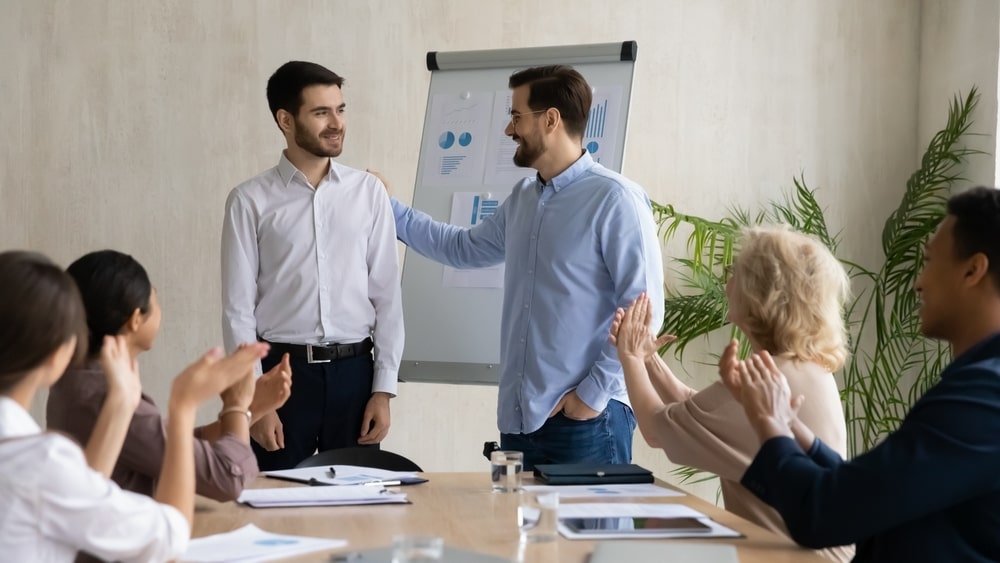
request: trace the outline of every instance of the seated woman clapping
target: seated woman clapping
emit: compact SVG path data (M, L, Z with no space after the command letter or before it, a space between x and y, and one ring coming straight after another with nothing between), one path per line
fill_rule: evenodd
M125 339L128 355L134 360L152 347L159 331L161 315L158 295L142 265L131 256L111 250L88 253L71 264L67 271L80 290L86 313L91 355L82 365L70 369L50 390L47 405L48 427L71 435L81 443L87 443L98 420L98 414L107 394L106 375L97 357L100 341L109 334ZM258 473L256 460L250 445L249 427L254 420L281 406L290 395L291 373L287 357L273 369L255 382L252 369L240 381L222 392L222 408L216 422L195 429L194 449L196 488L198 494L221 501L235 500ZM160 473L164 452L165 426L160 410L149 396L142 394L110 477L125 490L152 495Z
M751 228L744 232L726 286L729 320L742 330L754 351L768 350L786 375L794 394L807 398L798 415L826 443L843 455L846 451L846 425L834 375L847 358L846 336L842 314L844 303L849 293L849 279L842 265L822 243L783 226ZM661 448L672 462L718 474L726 509L771 530L790 536L779 514L738 483L760 445L741 407L719 381L697 392L678 379L657 351L669 338L655 339L650 331L651 311L647 297L642 295L626 310L618 310L611 331L624 371L628 393L641 433L650 446ZM853 553L853 546L825 549L823 554L835 560L848 561ZM724 357L734 356L738 343L730 342Z
M251 345L224 359L220 349L209 351L174 379L170 396L163 463L154 498L125 491L108 479L140 396L137 368L123 337L104 338L100 362L107 379L108 391L86 451L59 433L43 433L27 410L38 391L57 382L71 362L85 355L86 329L85 312L74 280L45 257L32 252L10 251L0 253L0 378L0 554L9 561L72 561L79 549L108 560L147 562L177 559L184 553L189 538L194 500L194 467L192 437L197 406L241 380L267 350L266 344Z

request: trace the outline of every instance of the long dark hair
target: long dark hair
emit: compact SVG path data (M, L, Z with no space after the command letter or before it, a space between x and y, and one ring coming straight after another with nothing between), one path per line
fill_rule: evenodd
M89 332L89 343L91 356L98 354L105 336L118 334L137 308L143 315L149 312L152 287L147 273L141 264L129 255L112 250L102 250L87 254L72 263L67 270L79 289L86 312L86 321Z
M25 251L7 251L0 254L0 392L5 392L17 384L32 370L36 368L61 346L76 336L76 349L73 362L79 362L86 352L86 330L85 313L76 285L70 277L44 255Z

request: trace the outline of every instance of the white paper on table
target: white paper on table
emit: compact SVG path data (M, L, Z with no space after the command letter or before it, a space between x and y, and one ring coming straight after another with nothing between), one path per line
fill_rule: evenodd
M474 227L497 212L499 208L508 196L510 192L454 192L452 199L452 206L450 218L450 224L468 228ZM444 266L442 284L445 288L503 288L503 283L505 270L504 262L494 266L471 269L459 269L448 266Z
M401 478L416 477L416 472L391 471L376 468L348 465L332 465L280 470L266 471L262 473L266 476L305 483L312 481L323 484L336 485L357 485L368 482L397 480ZM335 470L336 476L332 478L329 472L330 466Z
M346 487L328 486L307 486L295 487L287 487L256 489L245 489L236 500L254 507L323 506L370 504L407 503L407 494L392 492L379 486L350 486Z
M346 546L348 542L344 540L275 534L261 530L251 523L234 531L191 540L181 561L211 563L224 561L245 563L263 561L269 561L321 550L331 550Z
M560 486L544 485L524 485L523 489L535 493L546 493L553 492L558 493L561 499L592 498L649 497L679 497L685 495L681 492L651 484L647 484L579 485L564 485Z
M740 533L716 522L706 515L685 505L658 503L573 503L559 505L557 526L561 534L568 539L586 539L645 538L670 538L693 537L703 538L724 537L742 537ZM712 529L707 532L692 532L664 530L659 532L645 531L640 534L627 530L616 530L610 529L605 532L598 532L582 534L571 530L562 523L562 519L569 518L630 518L630 517L653 518L697 518Z

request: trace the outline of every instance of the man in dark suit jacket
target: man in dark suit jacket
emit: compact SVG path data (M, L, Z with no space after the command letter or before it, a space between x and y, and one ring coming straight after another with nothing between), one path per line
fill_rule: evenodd
M857 542L856 561L1000 561L1000 191L980 186L950 198L947 214L926 247L924 265L915 286L921 302L919 312L923 334L950 343L954 359L935 384L913 406L897 430L871 450L847 462L823 444L794 416L802 397L791 398L787 383L765 352L740 363L732 346L728 349L720 369L727 386L743 406L763 445L741 480L744 486L780 512L796 542L814 549Z

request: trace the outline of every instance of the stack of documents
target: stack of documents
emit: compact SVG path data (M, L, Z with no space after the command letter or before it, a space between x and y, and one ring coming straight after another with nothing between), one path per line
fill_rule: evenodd
M182 561L187 562L237 562L244 563L282 559L301 554L324 550L336 549L348 545L346 540L285 535L266 532L251 524L234 531L191 540Z
M426 482L426 479L418 478L415 472L409 472L391 471L382 469L349 465L326 466L310 467L262 472L268 477L315 485L379 485L388 486L416 484Z
M244 489L237 501L256 508L279 507L324 506L401 503L408 503L406 494L393 492L378 486L349 486L345 487L327 486L311 487L288 487L257 489Z
M557 527L564 537L571 539L659 538L672 538L695 537L704 538L727 537L742 537L740 533L719 524L706 515L687 506L678 504L644 503L572 503L559 505ZM670 522L677 522L673 527Z

